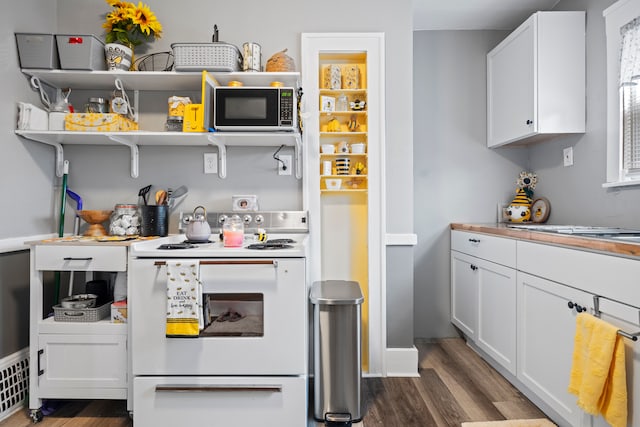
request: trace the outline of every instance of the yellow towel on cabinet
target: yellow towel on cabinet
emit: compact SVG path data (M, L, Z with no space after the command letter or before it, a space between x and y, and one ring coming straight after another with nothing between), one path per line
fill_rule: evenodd
M167 270L167 298L166 331L166 337L197 337L203 326L202 301L202 287L199 277L199 263L195 261L166 262Z
M604 419L613 427L627 427L627 392L625 362L625 351L623 338L617 334L617 328L610 324L598 318L586 313L578 313L576 320L576 330L574 343L573 360L568 391L578 397L577 405L592 415L603 415Z

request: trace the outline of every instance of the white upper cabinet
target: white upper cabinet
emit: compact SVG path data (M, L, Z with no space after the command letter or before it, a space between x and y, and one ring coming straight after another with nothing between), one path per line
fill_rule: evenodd
M585 12L536 12L492 50L487 55L487 146L494 147L516 142L523 143L533 142L559 134L585 132Z

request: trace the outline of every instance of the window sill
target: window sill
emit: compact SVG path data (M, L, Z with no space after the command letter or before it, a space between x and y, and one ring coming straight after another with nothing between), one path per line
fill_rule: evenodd
M640 180L629 180L627 181L616 181L604 183L602 185L603 188L627 187L630 186L640 185Z

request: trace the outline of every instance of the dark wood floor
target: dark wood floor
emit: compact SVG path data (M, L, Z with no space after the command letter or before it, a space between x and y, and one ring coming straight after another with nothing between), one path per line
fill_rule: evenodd
M477 355L461 339L453 338L429 342L418 342L420 377L412 378L367 378L362 381L362 409L364 416L362 426L405 427L459 427L462 422L512 419L545 418L544 414ZM68 401L53 414L45 417L38 425L42 427L127 427L132 426L124 401ZM1 423L0 427L24 427L33 425L26 411L20 411Z

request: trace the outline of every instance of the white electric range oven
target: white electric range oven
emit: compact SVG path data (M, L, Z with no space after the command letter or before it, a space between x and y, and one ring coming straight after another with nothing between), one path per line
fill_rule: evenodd
M184 245L185 235L177 235L135 244L131 246L130 291L128 298L133 380L133 417L135 426L216 425L264 425L270 418L279 426L301 426L306 424L308 399L307 389L308 367L308 302L306 278L306 244L308 228L306 212L281 212L277 213L250 213L251 217L262 215L261 224L267 231L270 240L255 247L253 228L248 226L243 247L227 248L218 240L217 219L227 214L208 214L213 231L210 243ZM191 337L167 337L168 269L175 268L176 263L193 265L202 286L202 326L198 335Z

